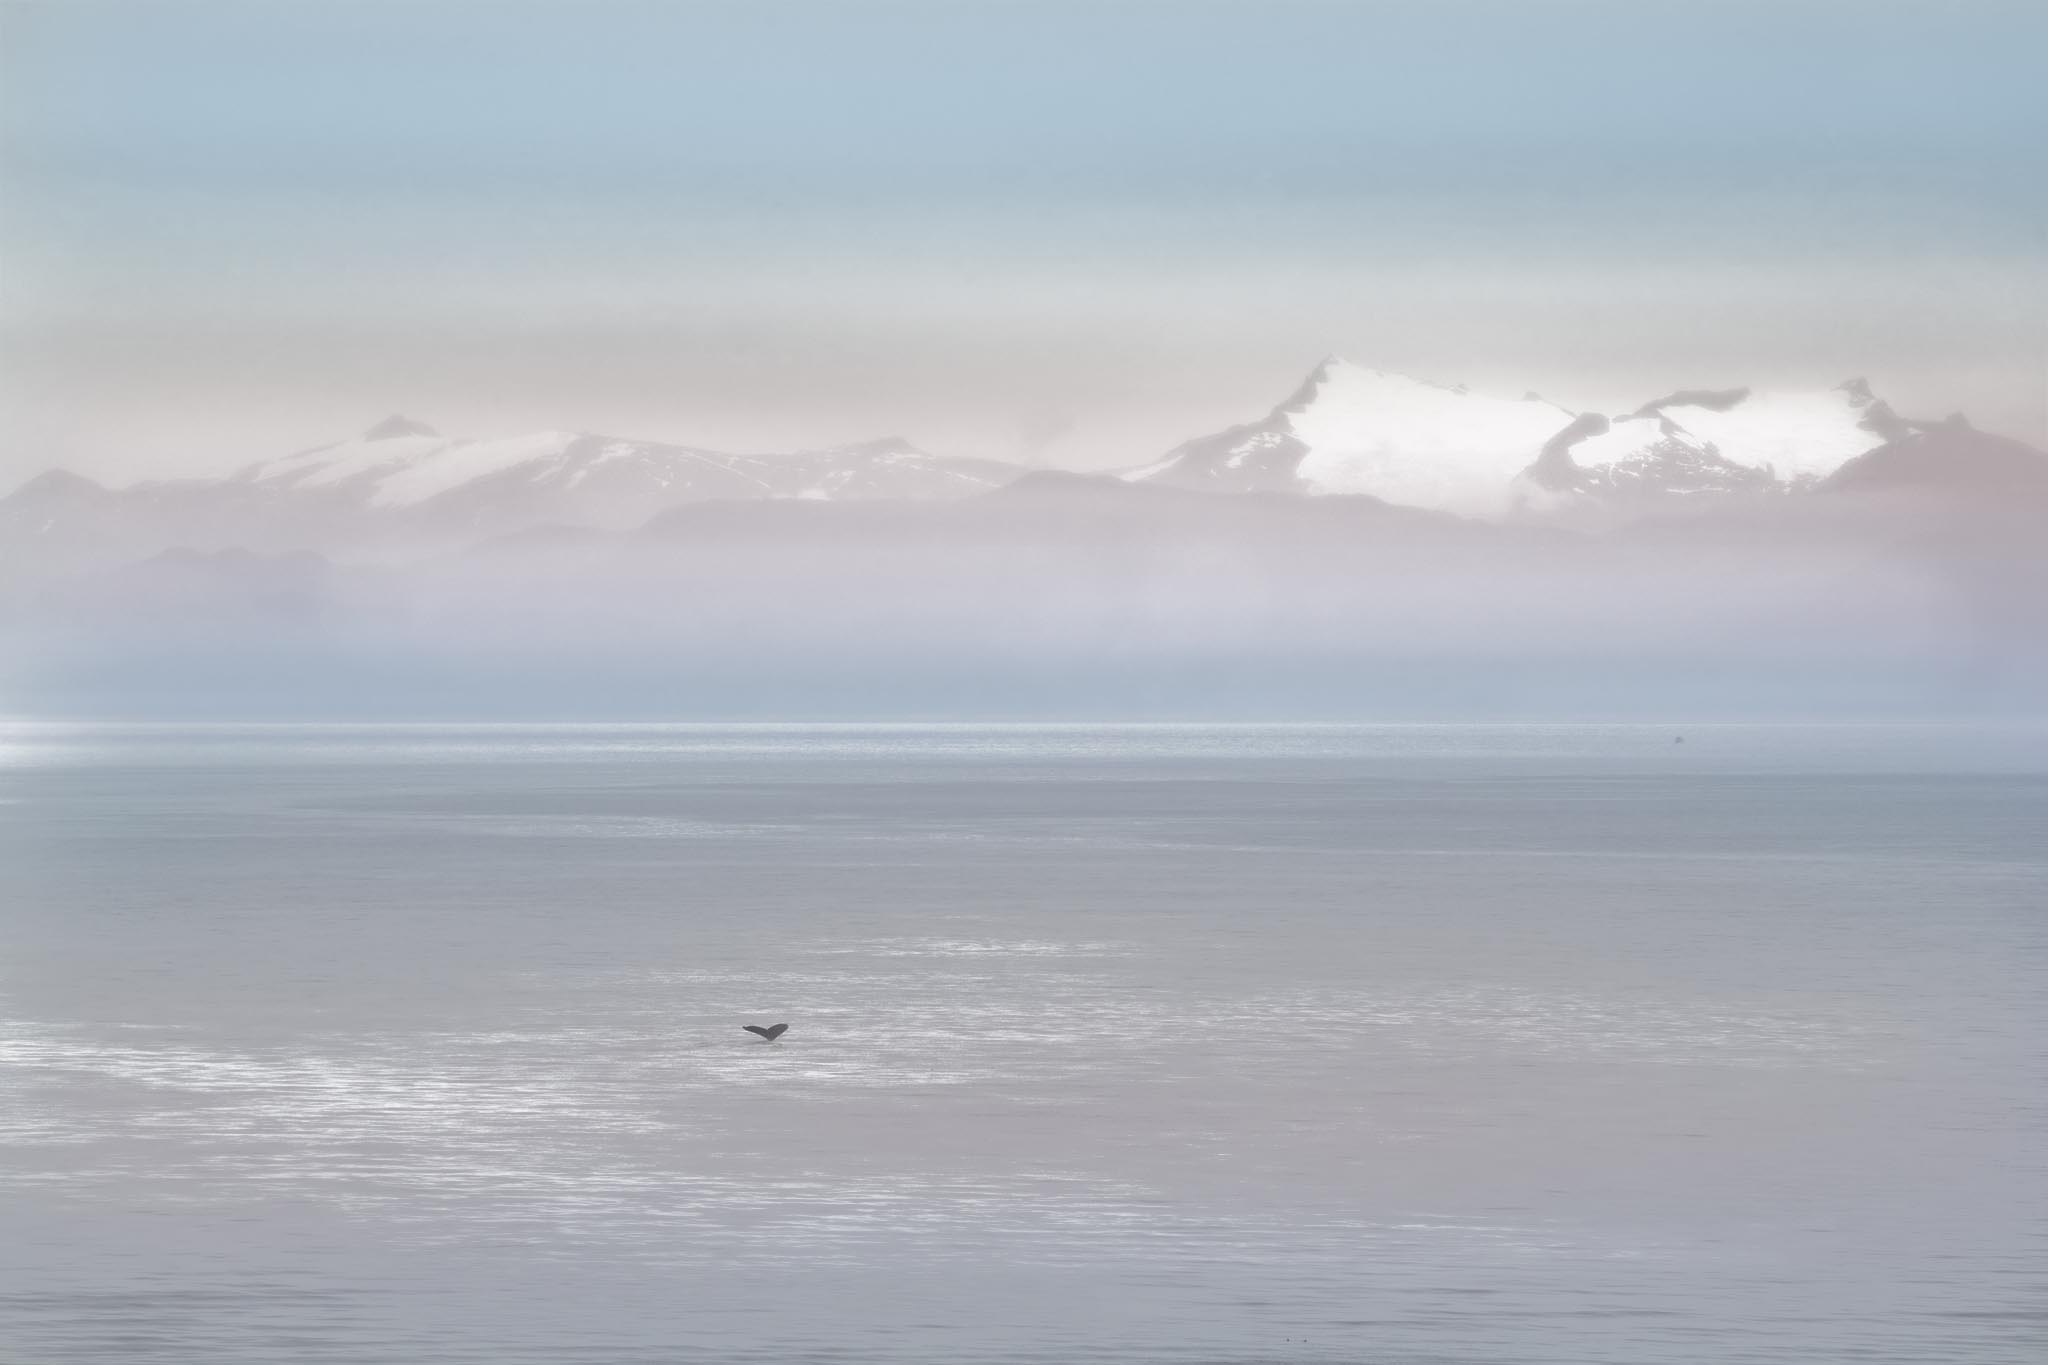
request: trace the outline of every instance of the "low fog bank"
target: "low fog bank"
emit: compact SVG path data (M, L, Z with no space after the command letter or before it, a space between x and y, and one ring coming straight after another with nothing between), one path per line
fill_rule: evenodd
M310 553L172 552L108 571L18 585L7 596L0 710L45 715L267 717L821 718L982 717L1453 718L1463 716L1815 716L2037 711L2048 694L2048 504L2028 498L1938 498L1887 491L1652 517L1603 533L1480 524L1355 498L1221 497L1051 475L966 503L707 503L667 513L635 533L546 528L401 565L341 564Z

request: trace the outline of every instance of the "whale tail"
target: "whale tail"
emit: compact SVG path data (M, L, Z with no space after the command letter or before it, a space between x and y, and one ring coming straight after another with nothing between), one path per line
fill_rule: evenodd
M779 1023L765 1027L754 1025L743 1026L746 1031L757 1035L767 1041L772 1041L780 1037L790 1026L786 1023Z

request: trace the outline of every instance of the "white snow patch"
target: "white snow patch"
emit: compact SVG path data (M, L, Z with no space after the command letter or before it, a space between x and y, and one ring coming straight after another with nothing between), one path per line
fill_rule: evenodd
M593 466L645 453L646 447L636 443L624 441L607 442L587 463Z
M1145 481L1169 470L1179 463L1181 457L1177 453L1162 458L1147 465L1118 473L1116 477L1123 481L1136 483Z
M1514 479L1537 458L1545 442L1572 421L1572 412L1540 399L1499 399L1332 360L1319 373L1320 380L1303 410L1285 415L1291 432L1308 447L1296 472L1313 493L1366 493L1397 504L1463 512L1498 512L1511 499Z
M574 489L586 480L596 467L616 461L646 454L646 447L636 443L624 441L611 441L602 446L595 454L580 462L569 475L563 486L569 489ZM661 477L660 481L665 487L669 480Z
M1821 391L1753 392L1725 412L1699 406L1673 405L1660 409L1668 418L1701 441L1714 444L1723 458L1753 468L1770 468L1780 480L1823 478L1851 459L1884 443L1883 436L1860 425L1866 409L1842 389Z
M545 431L517 437L453 444L381 480L371 500L375 506L412 506L471 481L507 470L530 461L563 454L579 436L573 432Z
M1283 437L1277 432L1261 432L1250 437L1233 450L1224 462L1224 467L1234 469L1240 467L1253 455L1280 445Z

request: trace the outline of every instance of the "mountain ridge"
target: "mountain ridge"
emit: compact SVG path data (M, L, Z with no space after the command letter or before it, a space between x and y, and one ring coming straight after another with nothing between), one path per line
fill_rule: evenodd
M989 491L1026 471L1007 462L931 454L899 435L788 453L745 454L586 432L546 430L499 438L450 438L411 418L393 415L350 438L247 464L220 478L142 481L117 489L59 469L37 475L0 501L0 567L32 560L64 566L102 562L112 553L169 549L338 550L433 548L555 523L621 529L639 526L668 508L713 500L944 500Z
M1192 494L1367 498L1397 509L1489 519L1609 521L1659 505L1888 484L1925 489L1952 481L1985 486L1993 465L2030 487L2028 459L1953 436L1954 425L1904 420L1860 378L1816 390L1679 388L1618 415L1573 411L1529 391L1513 399L1355 364L1330 354L1262 418L1185 441L1149 464L1093 474L1036 471L1009 461L931 454L900 435L785 453L743 453L555 428L483 439L449 437L411 416L391 414L349 438L244 465L221 478L143 481L116 489L64 470L45 471L0 500L0 568L71 568L175 547L390 555L461 546L545 528L635 530L676 509L717 502L952 502L1016 486L1020 505L1073 481ZM1940 430L1951 435L1911 445L1913 437ZM1873 451L1910 443L1870 465Z
M1233 492L1365 493L1401 504L1469 514L1502 515L1575 496L1636 498L1787 490L1815 486L1848 461L1924 425L1903 420L1859 378L1823 390L1679 389L1619 415L1572 411L1529 392L1517 400L1356 365L1332 354L1267 417L1184 442L1153 462L1123 472L1127 479Z

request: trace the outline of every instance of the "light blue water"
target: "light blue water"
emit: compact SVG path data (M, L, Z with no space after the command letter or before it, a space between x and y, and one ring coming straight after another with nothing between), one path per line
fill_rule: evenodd
M2038 1361L2048 1338L2048 731L2006 727L136 727L0 726L0 1359L25 1362L1358 1361L1378 1362ZM767 1046L738 1025L786 1019L791 1034Z

